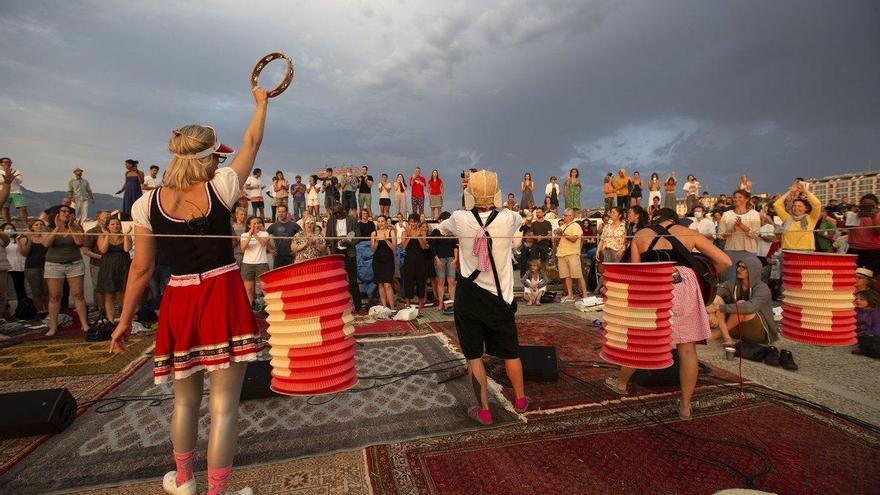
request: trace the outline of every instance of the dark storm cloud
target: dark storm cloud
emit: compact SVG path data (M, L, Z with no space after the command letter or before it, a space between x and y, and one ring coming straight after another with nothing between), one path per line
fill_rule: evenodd
M572 1L514 2L333 2L299 5L266 2L210 4L184 2L139 4L6 2L3 7L0 70L3 152L44 173L26 175L27 185L39 189L59 188L73 164L83 165L101 190L117 188L119 163L132 154L146 162L166 162L165 142L169 129L186 122L214 122L224 139L236 142L251 108L247 87L248 69L263 52L283 48L298 61L295 87L272 103L260 165L299 173L332 163L371 163L373 170L410 170L416 162L454 179L460 169L475 163L501 170L506 190L516 188L524 170L531 170L539 183L576 165L584 171L588 203L598 201L600 174L623 165L649 171L696 172L711 191L730 190L741 172L753 176L758 190L780 190L795 175L822 175L863 168L880 153L880 4L872 1Z

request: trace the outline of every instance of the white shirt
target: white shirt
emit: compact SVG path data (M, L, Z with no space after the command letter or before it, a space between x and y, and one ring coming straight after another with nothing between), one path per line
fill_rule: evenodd
M226 167L217 170L210 182L210 186L208 182L204 183L207 191L207 187L213 187L218 197L223 203L223 205L210 205L209 208L218 207L224 207L228 210L232 210L238 199L239 195L239 181L236 172L230 168ZM134 224L152 231L150 219L150 207L153 195L156 194L157 190L150 190L134 202L131 213ZM182 222L182 220L172 218L166 215L166 218L173 221Z
M493 240L492 253L498 273L503 298L508 304L513 302L513 291L514 281L512 263L512 249L514 245L514 237L524 221L518 213L503 208L487 229ZM445 235L453 235L459 238L460 265L462 276L466 278L476 269L477 259L473 254L474 236L480 228L471 211L458 210L452 213L450 218L440 223L439 230ZM494 278L490 268L489 272L481 272L475 281L477 285L492 293L497 294ZM491 212L480 212L481 219L485 222Z
M688 195L698 195L699 193L700 183L697 181L687 181L683 187L683 191Z
M556 184L552 183L548 183L545 188L545 196L549 196L554 189L555 189L557 196L557 198L560 198L560 190L559 185L557 182Z
M756 239L761 225L760 214L752 208L744 214L740 215L733 210L729 210L724 212L719 223L719 231L722 235L732 230L733 234L726 238L725 243L725 251L747 251L757 255L757 243ZM741 218L742 223L749 227L749 233L734 228L737 216Z
M163 182L162 178L158 177L154 178L148 175L144 178L144 182L145 186L152 188L157 188L162 186Z
M346 219L344 218L342 219L336 219L336 236L341 237L347 236L347 232ZM348 246L346 246L341 243L340 242L337 246L339 250L346 250Z
M253 264L259 264L268 263L267 249L267 245L261 245L257 238L251 238L246 248L243 253L242 263ZM257 232L257 237L264 239L267 239L269 236L268 232L264 231ZM241 233L241 239L246 239L250 236L250 232Z
M10 266L9 271L22 272L24 271L25 257L20 253L19 246L16 240L10 238L10 243L5 248L8 261Z
M772 224L765 224L760 227L759 231L759 235L757 239L757 256L766 257L767 253L768 253L772 243L764 240L761 237L761 235L773 234L775 231L775 226Z
M860 221L857 212L847 211L845 214L845 226L850 227L855 227L859 225Z
M714 222L711 218L704 217L701 219L696 219L690 224L690 229L697 231L705 236L709 238L714 238L714 234L716 233L716 226Z
M262 191L263 187L262 183L260 179L254 176L249 176L245 183L245 193L251 201L263 201L263 195Z

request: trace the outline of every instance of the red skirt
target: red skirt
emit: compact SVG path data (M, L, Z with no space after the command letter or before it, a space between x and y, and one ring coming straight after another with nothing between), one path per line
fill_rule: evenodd
M172 276L162 300L156 337L154 379L156 384L175 379L182 379L200 371L211 371L228 367L230 362L254 361L265 345L256 324L237 266L233 264L200 274L177 276Z

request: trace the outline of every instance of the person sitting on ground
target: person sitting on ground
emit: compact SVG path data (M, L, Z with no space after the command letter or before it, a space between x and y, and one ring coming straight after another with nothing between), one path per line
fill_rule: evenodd
M781 230L781 249L788 250L815 251L815 238L813 231L822 213L820 201L814 194L808 191L802 181L796 181L786 193L778 198L774 204L775 212L783 222ZM786 210L785 204L792 196L797 196L791 202L790 210Z
M858 349L854 350L853 354L865 355L876 358L880 358L880 293L872 289L857 291L855 303L856 307Z
M529 262L529 271L522 278L522 284L524 288L524 292L529 306L534 305L541 305L541 298L546 291L546 287L548 282L541 268L541 263L539 259L534 259Z
M707 309L710 317L710 325L713 329L713 338L723 337L723 344L728 345L734 344L733 336L750 343L768 344L778 340L778 329L773 316L773 303L770 289L761 279L762 264L756 256L747 256L736 263L736 279L727 281L722 284L714 301Z

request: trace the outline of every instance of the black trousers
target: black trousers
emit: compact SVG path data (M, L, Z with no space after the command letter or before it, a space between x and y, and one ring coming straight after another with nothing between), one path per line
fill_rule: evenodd
M362 303L360 289L358 283L357 270L356 257L346 254L345 259L345 268L347 275L349 287L349 291L352 298L353 304L356 310L360 311L362 308ZM349 247L349 249L354 249L354 247Z
M618 195L617 198L617 206L622 209L627 210L630 206L630 196L628 195ZM626 212L627 211L622 212L625 214Z
M9 274L12 279L14 288L16 293L17 301L21 301L22 299L27 297L26 293L24 271L8 271Z

